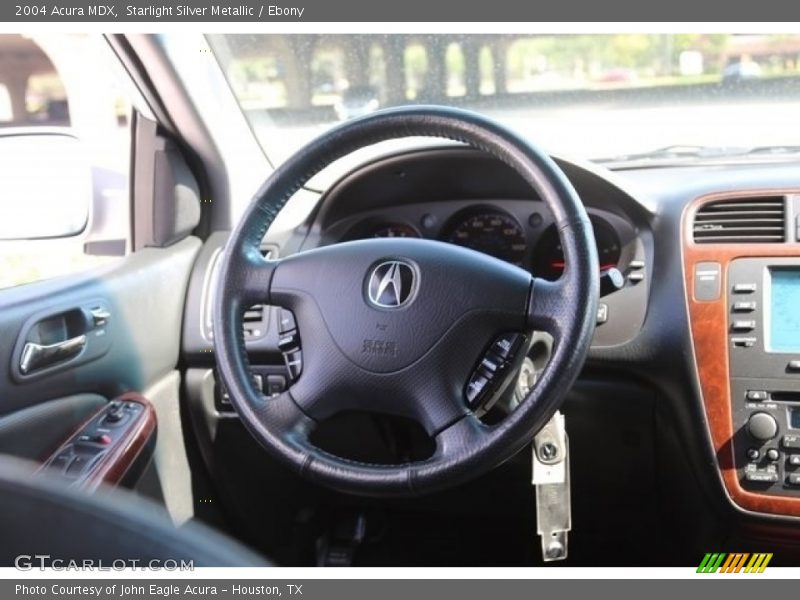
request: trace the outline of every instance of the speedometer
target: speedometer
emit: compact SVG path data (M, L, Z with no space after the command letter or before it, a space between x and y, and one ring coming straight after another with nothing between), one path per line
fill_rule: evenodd
M525 234L521 226L509 215L493 211L476 213L456 223L446 231L443 240L484 253L522 267L527 247Z

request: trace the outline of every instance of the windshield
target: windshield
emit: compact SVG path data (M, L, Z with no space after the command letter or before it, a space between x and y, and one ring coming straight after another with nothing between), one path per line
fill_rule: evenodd
M581 35L525 35L519 34L253 35L209 35L209 42L247 119L270 161L277 165L316 135L337 123L384 107L418 103L436 103L473 109L500 120L552 153L622 163L642 156L696 158L709 155L699 149L731 149L764 158L764 147L798 147L796 120L800 107L800 35L660 34Z

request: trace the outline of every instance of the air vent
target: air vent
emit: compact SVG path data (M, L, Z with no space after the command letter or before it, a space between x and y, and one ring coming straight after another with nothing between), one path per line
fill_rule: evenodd
M781 196L729 199L712 202L701 207L696 214L693 227L694 241L698 243L780 243L785 241L785 220L786 200Z

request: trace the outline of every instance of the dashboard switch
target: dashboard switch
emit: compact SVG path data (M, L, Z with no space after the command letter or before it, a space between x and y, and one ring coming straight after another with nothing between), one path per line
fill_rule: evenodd
M752 312L756 310L757 304L755 301L740 301L734 303L733 308L733 312L741 313Z
M800 373L800 360L791 360L787 365L787 371L792 372L796 372Z
M700 262L695 265L694 272L694 295L696 300L704 302L718 300L721 294L721 264L717 262Z
M793 455L789 455L787 461L787 465L791 467L799 467L800 465L800 454L791 454Z
M787 449L800 449L800 435L784 435L782 439L782 446Z
M509 333L500 336L491 346L491 352L500 358L506 360L516 352L522 342L522 335L515 333Z
M738 294L749 294L757 292L757 283L742 283L740 284L735 284L733 287L733 293Z
M779 477L777 472L771 471L753 470L745 472L745 479L750 482L757 483L773 483L778 481Z
M295 318L292 311L282 308L280 310L279 322L279 326L278 328L279 334L284 334L288 332L292 331L296 329L296 325Z
M756 326L756 320L734 320L732 324L732 330L739 332L748 332L753 330Z
M524 335L510 331L497 337L479 361L468 381L464 392L464 396L467 404L473 410L480 408L492 395L503 381L525 339Z
M600 303L598 306L597 316L596 320L596 324L599 325L606 323L608 321L609 309L608 305L604 303Z
M764 401L768 400L768 392L761 390L748 390L746 394L746 399L749 401Z

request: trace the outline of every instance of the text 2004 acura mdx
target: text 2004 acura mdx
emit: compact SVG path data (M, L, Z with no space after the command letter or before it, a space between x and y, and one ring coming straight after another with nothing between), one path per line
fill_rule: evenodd
M0 293L0 472L3 564L14 565L20 555L114 560L193 559L197 565L297 565L535 565L557 560L574 565L696 565L707 551L773 552L773 564L798 564L800 531L800 143L793 125L800 104L799 37L755 35L252 35L0 36L0 151L3 160ZM757 76L732 80L725 70L745 62L758 65Z

